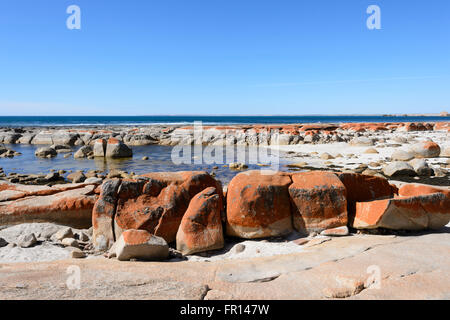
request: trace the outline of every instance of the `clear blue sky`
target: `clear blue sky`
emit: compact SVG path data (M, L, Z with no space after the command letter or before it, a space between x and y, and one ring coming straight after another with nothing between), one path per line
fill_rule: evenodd
M0 0L0 115L137 115L168 114L327 114L429 113L450 110L450 0L391 0L387 1L343 0L127 0ZM67 30L66 25L66 7L76 3L81 9L81 30ZM381 7L381 30L368 30L366 26L367 8L372 3Z

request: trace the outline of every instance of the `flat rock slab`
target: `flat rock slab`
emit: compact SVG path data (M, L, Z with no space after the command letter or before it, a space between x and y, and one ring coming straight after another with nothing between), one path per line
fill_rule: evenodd
M51 233L55 233L64 227L64 226L51 223L25 223L21 224L12 226L4 226L0 231L0 237L4 238L9 242L15 242L20 235L33 233L39 238L40 234Z
M226 260L206 262L183 261L179 262L122 262L101 257L89 259L31 263L0 264L0 299L218 299L222 298L231 299L327 299L330 294L336 294L348 299L448 299L450 295L450 279L447 275L450 264L450 228L446 227L438 231L426 233L416 233L404 236L357 235L337 238L303 250L297 253L241 260ZM67 268L72 265L80 267L80 290L68 290L66 283L68 277ZM374 287L373 276L379 274L379 290Z
M208 290L205 284L160 277L159 273L154 274L150 271L144 271L142 267L127 269L131 266L125 267L123 262L114 262L101 259L108 264L109 271L102 263L97 264L96 258L91 260L80 260L65 262L55 262L51 264L37 264L30 269L30 265L18 264L7 266L0 266L0 299L35 299L39 300L54 299L76 300L91 299L112 300L133 299L144 299L165 300L169 299L182 300L202 300ZM68 288L66 282L70 274L66 273L70 266L80 266L80 288L72 290ZM133 272L140 269L139 273Z
M69 258L69 252L64 248L47 243L36 245L30 248L23 248L19 246L13 247L14 248L4 247L0 248L0 262L17 263L22 262L35 263L41 261L49 261L60 260Z
M337 246L345 238L338 238L317 247L311 248L313 256L306 253L284 256L278 261L268 259L257 263L249 261L233 268L229 266L218 270L217 275L222 281L221 286L216 288L226 292L236 299L327 299L330 290L348 294L341 298L358 299L448 299L450 295L450 279L446 274L450 264L450 258L448 254L450 247L450 233L443 234L426 234L421 236L405 237L391 237L385 241L379 241L381 236L369 236L355 237L354 241L359 243L339 258L337 252ZM246 274L250 273L262 275L270 269L274 272L281 272L281 275L272 281L264 283L226 283L225 273ZM380 277L378 290L372 281L378 272ZM360 292L354 290L360 283L364 284Z
M51 188L50 190L37 188L40 191L32 191L22 198L9 201L0 201L0 224L4 225L15 224L30 222L52 222L65 224L77 227L89 227L91 223L91 215L92 209L97 198L94 193L95 185L69 185L68 189L58 188ZM46 192L43 194L35 192Z
M61 184L54 185L51 187L47 186L35 185L27 185L11 183L4 181L0 181L0 201L5 201L14 200L18 199L18 195L22 193L22 197L29 196L39 196L52 195L57 193L71 190L76 189L80 189L89 185L92 185L92 183L83 183ZM16 193L6 193L6 191L15 191ZM10 198L6 197L9 194L13 197Z
M332 241L325 241L318 238L319 242L324 241L316 245L305 248L303 252L296 254L290 254L274 256L263 258L257 258L233 263L226 261L219 267L216 274L217 280L229 282L252 282L253 279L266 278L266 275L275 273L282 274L307 270L315 267L331 260L338 260L347 258L363 252L372 246L392 242L392 238L380 236L368 236L366 237L350 237L342 238L343 241L335 241L336 239ZM248 281L243 280L248 278Z

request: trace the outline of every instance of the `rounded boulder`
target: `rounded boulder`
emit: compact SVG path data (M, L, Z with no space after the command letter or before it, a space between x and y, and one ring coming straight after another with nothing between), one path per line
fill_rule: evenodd
M227 222L226 233L229 235L249 239L283 235L291 232L292 228L289 193L288 189L291 182L290 174L279 172L253 170L241 173L235 176L228 185L227 194Z
M176 236L176 244L177 248L183 255L187 255L200 252L219 249L223 247L224 243L221 216L221 200L214 187L209 187L195 196L190 202L189 206L183 217Z
M105 156L109 158L117 158L132 157L133 154L131 148L130 148L125 144L121 141L115 138L109 138L107 144L106 149Z
M292 200L293 208L293 223L296 230L300 232L319 232L328 229L347 225L348 218L347 213L347 209L346 188L337 175L331 172L321 171L312 171L310 172L302 172L291 175L293 182L289 188L289 193Z

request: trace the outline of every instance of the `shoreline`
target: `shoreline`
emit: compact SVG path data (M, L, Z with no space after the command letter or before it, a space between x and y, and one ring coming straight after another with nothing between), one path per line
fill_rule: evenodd
M35 127L28 129L0 128L0 146L4 143L3 152L0 156L0 178L14 182L27 181L33 183L39 180L44 184L64 181L72 173L83 170L76 182L81 182L89 178L99 178L103 179L114 176L131 177L136 174L154 171L207 170L226 182L241 170L239 163L250 165L250 169L257 169L271 164L271 158L261 159L258 152L259 148L266 148L270 150L271 155L278 157L278 170L289 171L321 170L342 171L350 171L375 175L385 175L383 168L390 163L398 160L407 162L415 158L411 155L392 157L397 153L404 153L415 144L432 140L439 146L441 155L435 154L427 159L415 176L403 175L399 179L409 182L414 181L439 185L449 185L449 142L450 122L419 123L402 122L398 123L375 123L315 124L212 126L200 127L200 136L193 126L174 126L124 127L110 126L106 128L89 127L64 129L40 128ZM230 147L237 152L231 161L224 156L218 161L215 157L213 164L201 163L196 166L196 153L189 159L190 163L183 167L167 164L174 161L170 156L171 149L163 149L156 151L164 155L155 159L152 151L147 146L189 147L195 152L198 145L202 145L201 158L206 148L212 148L220 151ZM128 147L133 155L122 159L98 158L93 152L97 143L106 145L110 139ZM20 163L21 156L31 163L24 166L33 168L33 163L40 159L36 166L48 172L39 177L29 178L41 170L28 171L28 176L19 176L24 172ZM247 153L258 153L257 162L249 163L251 155L247 154L244 161L237 159L238 153L243 147ZM29 154L42 148L47 151L42 159ZM225 168L236 162L236 170ZM17 177L6 176L11 173L17 172ZM19 147L27 145L34 146L31 149ZM47 175L51 176L48 182L44 179ZM15 149L27 154L21 155ZM52 168L53 159L57 160ZM61 179L56 178L58 171ZM155 167L154 163L161 164Z
M448 249L449 226L448 197L450 193L450 122L431 123L370 123L228 126L204 126L199 137L192 126L115 127L72 129L0 129L0 140L9 139L3 151L0 143L0 169L0 276L14 269L17 276L3 281L1 297L7 299L22 297L71 298L99 298L96 289L88 287L80 291L69 291L57 283L65 276L66 267L75 263L92 272L84 277L111 289L103 299L132 298L136 292L135 282L143 283L137 287L152 291L158 280L149 284L148 267L171 283L176 283L185 293L171 289L162 295L156 291L145 297L160 298L187 297L193 299L374 298L390 293L392 297L422 297L414 278L408 276L411 252L421 257L416 269L429 289L428 296L441 297L448 293L441 289L442 280L426 270L431 267L445 270L449 262L440 258ZM272 180L262 173L264 163L201 163L183 172L170 164L171 158L161 156L178 146L194 150L200 145L202 154L208 149L244 148L248 152L269 150L278 156L279 171ZM137 256L126 262L120 261L115 244L124 239L124 233L137 231L154 235L167 242L167 256L159 257L159 262L144 262ZM363 281L368 265L385 260L382 272L391 276L383 282L383 291L372 291ZM217 216L204 225L212 237L199 237L185 216L203 214L204 207ZM45 164L51 171L43 175L13 173L10 168L38 167ZM292 277L299 286L313 279L317 287L304 293L292 289ZM298 214L311 208L313 216L306 230L299 221ZM125 157L107 157L108 147L125 151ZM59 290L38 287L42 277ZM47 267L56 270L57 278L46 279ZM81 170L63 171L65 162L77 166ZM410 290L392 292L399 282ZM332 219L324 219L322 209L330 210ZM16 281L26 276L24 283L19 293ZM106 270L112 270L116 280L112 284ZM186 251L182 244L194 246L196 251ZM137 163L142 171L130 172ZM217 192L216 198L211 197L211 188ZM336 276L345 281L336 285ZM385 210L379 210L379 204L387 206ZM272 209L268 214L264 213L267 206ZM198 271L204 275L199 282Z
M5 126L0 126L0 144L56 144L81 145L93 143L96 138L122 137L125 143L133 145L160 144L168 144L164 142L160 143L162 139L166 139L168 134L190 135L193 125L179 124L175 125L165 124L152 124L150 125L81 125L76 127L71 125L51 126L21 126L17 127ZM217 136L242 134L246 135L279 134L287 136L302 136L320 133L330 134L341 133L387 132L444 131L450 132L450 121L431 121L429 122L359 122L325 123L259 124L213 125L205 125L200 128L206 131L215 130L219 132L211 132L210 141ZM202 144L212 142L202 140ZM247 144L252 145L246 138ZM134 144L134 140L140 140Z
M153 299L226 300L257 300L364 299L448 299L449 278L445 275L449 264L448 254L449 230L448 226L441 231L402 236L358 235L336 238L296 253L239 260L159 262L127 262L97 257L90 259L69 259L47 262L0 263L0 275L3 279L0 299L62 299L66 300L89 299L111 300L122 299L130 300ZM80 290L69 290L66 285L68 267L75 264L81 267L82 285ZM380 289L375 290L364 283L371 274L367 272L369 265L381 264L383 277Z

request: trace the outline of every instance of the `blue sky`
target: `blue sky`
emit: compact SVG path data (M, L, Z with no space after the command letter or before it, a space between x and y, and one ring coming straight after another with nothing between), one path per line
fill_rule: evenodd
M335 114L436 113L450 109L450 0L397 0L383 1L347 0L343 1L327 0L127 0L0 0L0 115L142 115L165 114ZM66 26L66 8L73 3L81 8L81 30L69 30ZM370 30L366 27L367 7L376 3L381 9L381 30Z

